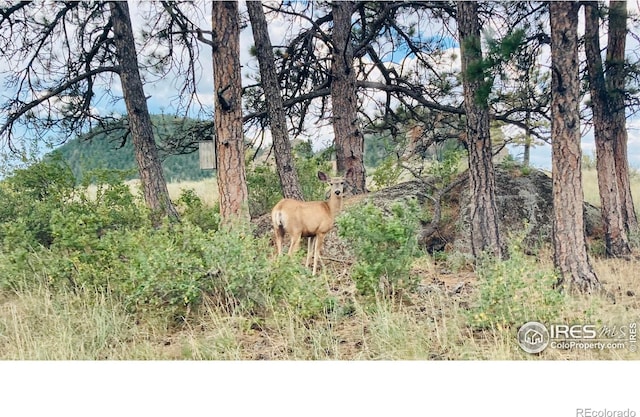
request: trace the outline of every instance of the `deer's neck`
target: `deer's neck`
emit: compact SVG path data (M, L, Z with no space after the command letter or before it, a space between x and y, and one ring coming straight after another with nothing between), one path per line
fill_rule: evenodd
M332 193L330 199L328 200L328 204L329 208L332 218L336 218L335 217L342 208L343 198Z

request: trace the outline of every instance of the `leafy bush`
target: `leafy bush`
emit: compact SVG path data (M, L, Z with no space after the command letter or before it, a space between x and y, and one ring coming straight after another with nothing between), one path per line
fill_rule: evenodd
M276 172L268 165L259 165L247 170L247 180L249 207L251 217L257 217L269 212L274 205L282 198L282 195L279 178Z
M416 280L410 276L409 272L412 260L417 251L417 238L416 233L418 222L418 207L416 201L405 204L397 202L390 207L390 213L385 213L379 208L370 203L355 207L345 213L336 220L340 236L348 240L357 259L352 271L352 277L360 293L370 295L379 292L381 288L385 294L401 288L410 289L415 286Z
M53 239L52 245L60 249L81 251L87 248L99 248L101 244L101 237L111 230L128 230L149 226L149 218L147 210L136 197L132 195L128 186L122 182L126 174L116 171L95 171L85 176L83 187L78 187L73 198L56 208L52 210L50 221ZM92 178L96 183L95 197L91 197L87 187Z
M0 183L0 242L7 247L12 248L17 246L26 248L40 245L49 246L53 240L50 222L51 213L74 195L75 189L75 179L68 165L62 161L59 156L55 155L48 160L35 164L28 168L16 170L13 175Z
M86 176L82 185L74 186L74 178L64 166L47 162L33 167L27 172L20 172L0 186L2 197L12 197L13 206L4 199L0 202L1 235L4 243L0 246L0 288L18 290L43 284L52 290L88 290L108 293L124 304L131 312L176 318L186 316L208 296L219 301L225 307L254 313L293 309L300 317L311 318L322 314L333 305L324 284L311 278L308 271L292 260L272 261L267 238L256 239L248 224L220 227L218 215L205 207L195 193L187 191L179 199L183 217L180 223L166 223L157 228L151 225L149 211L137 197L132 195L121 174L110 171L98 171ZM88 187L90 181L98 184L91 186L91 194Z
M294 149L294 160L303 195L306 201L326 200L326 183L318 181L317 172L322 171L328 173L332 170L330 159L330 155L334 149L329 148L321 152L313 152L310 142L300 142Z
M382 189L397 184L397 183L402 172L402 168L398 162L398 158L394 155L383 160L373 173L373 179L378 189Z
M268 238L255 238L248 225L236 224L232 227L226 227L217 233L208 234L206 249L202 253L202 257L212 281L211 294L228 307L256 313L264 313L272 309L293 308L297 313L306 318L314 317L322 314L330 302L325 286L310 276L309 271L298 263L288 257L278 258L275 262L271 260L272 251L268 249Z
M464 154L464 151L456 148L449 148L444 150L444 152L440 160L434 158L429 166L427 170L427 174L435 179L437 188L443 188L450 183L458 172L460 162Z
M477 328L490 328L518 326L529 321L550 322L560 316L564 302L564 296L552 287L557 281L557 275L551 270L541 270L537 261L526 256L521 248L522 238L509 246L509 258L505 260L497 260L490 257L483 258L478 268L479 284L479 298L476 305L468 311L468 318L471 325Z
M53 213L51 222L53 242L49 247L36 247L23 250L4 248L0 252L3 260L0 264L0 287L18 289L43 283L55 290L65 288L104 291L117 298L132 312L174 318L184 317L199 306L206 295L212 297L228 308L257 313L266 313L280 309L293 309L302 317L309 318L321 315L332 304L325 286L311 278L308 271L292 261L271 262L267 239L256 239L248 226L238 225L207 231L185 219L179 224L165 224L158 228L150 226L146 209L127 203L127 197L94 199L79 199L68 202Z
M213 207L207 207L193 189L187 189L182 191L181 195L176 203L177 207L180 211L182 220L198 226L204 231L214 230L214 231L218 230L220 224L219 205L217 204Z

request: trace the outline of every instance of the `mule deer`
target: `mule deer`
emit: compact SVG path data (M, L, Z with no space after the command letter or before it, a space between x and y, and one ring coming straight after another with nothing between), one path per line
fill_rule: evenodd
M278 255L281 255L284 237L288 233L290 237L290 244L288 252L290 256L299 249L301 237L306 237L310 238L309 242L306 266L309 266L312 249L314 260L312 274L316 274L318 260L321 252L326 234L332 229L336 215L342 209L344 188L345 181L343 177L334 177L330 178L323 172L318 172L318 177L321 181L326 182L331 186L329 201L313 201L307 202L291 199L283 199L274 206L271 213L275 236L275 241Z

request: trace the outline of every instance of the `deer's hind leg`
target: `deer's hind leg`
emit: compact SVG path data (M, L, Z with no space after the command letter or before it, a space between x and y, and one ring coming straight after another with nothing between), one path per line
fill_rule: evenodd
M277 255L281 255L282 254L282 250L283 242L285 235L285 231L283 227L281 226L275 226L274 229L274 234L276 247L277 251Z
M316 236L312 236L308 238L307 256L305 266L305 267L309 268L310 262L315 250L316 240Z
M290 245L288 253L290 257L291 256L297 251L299 250L301 238L301 233L290 233L291 237Z

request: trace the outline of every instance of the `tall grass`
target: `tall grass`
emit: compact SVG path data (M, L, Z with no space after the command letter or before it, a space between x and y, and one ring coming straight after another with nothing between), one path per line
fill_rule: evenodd
M50 291L45 285L2 296L0 303L0 359L71 359L75 360L128 359L248 360L265 359L294 360L445 360L489 359L496 360L570 359L574 360L637 359L637 354L626 350L603 350L567 351L548 348L539 355L529 355L520 349L516 341L517 326L499 326L475 330L468 321L467 307L478 300L478 282L470 282L464 294L451 294L449 287L430 286L428 291L414 295L409 299L377 299L374 303L349 295L343 301L351 306L310 321L302 319L293 309L272 311L260 316L239 310L229 313L210 300L183 324L177 327L161 320L137 317L107 294L88 291ZM617 260L595 260L595 267L602 282L613 294L615 301L605 295L568 296L556 319L558 323L625 325L638 319L638 284L634 277L639 263ZM542 259L540 268L551 269L551 261ZM331 276L325 273L328 286L336 285Z
M142 329L136 325L135 318L126 313L124 307L105 294L85 291L74 293L65 291L53 293L44 286L27 289L6 298L0 305L0 358L5 359L85 360L108 359L137 359L147 357L148 341Z

